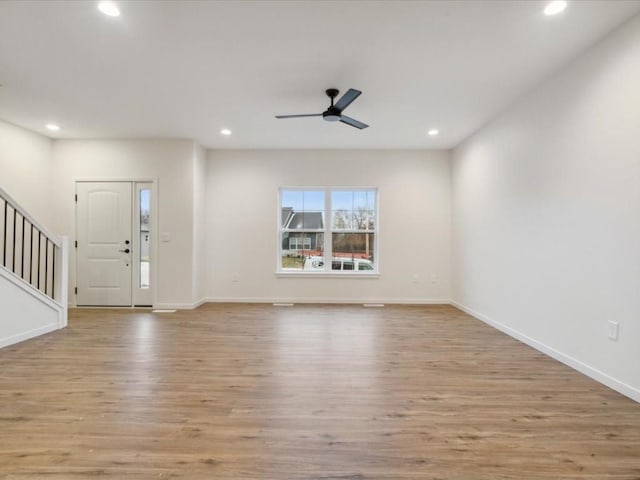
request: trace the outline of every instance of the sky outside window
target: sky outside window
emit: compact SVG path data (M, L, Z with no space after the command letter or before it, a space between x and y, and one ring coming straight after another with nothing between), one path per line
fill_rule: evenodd
M140 191L140 210L142 214L148 214L150 211L150 197L151 191L147 189L144 189Z
M345 210L349 211L356 210L375 210L375 192L371 191L333 191L331 194L332 210Z
M322 191L304 191L284 190L282 193L282 207L291 207L295 212L312 211L324 211L325 201L325 193Z

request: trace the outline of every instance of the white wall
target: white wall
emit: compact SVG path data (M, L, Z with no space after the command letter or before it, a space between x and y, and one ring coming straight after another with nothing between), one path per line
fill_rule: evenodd
M635 18L462 144L453 152L453 299L468 310L630 396L640 399L640 17ZM618 342L607 339L607 320L619 321L620 334Z
M57 232L69 236L72 242L75 238L75 204L73 200L76 180L158 180L158 232L170 234L170 242L158 243L159 254L157 296L156 306L186 308L192 306L193 296L193 224L194 142L185 140L56 140L53 149L53 176L55 184L56 204L58 213ZM71 248L70 258L70 296L75 285L75 249Z
M46 228L52 232L54 210L51 198L52 193L51 172L52 140L47 137L32 132L5 122L0 121L0 186L4 189Z
M398 302L414 303L448 302L450 295L450 172L448 151L316 151L236 150L208 152L207 179L207 245L208 295L211 300L261 301ZM379 188L379 245L380 277L376 279L350 278L284 278L276 276L278 190L286 186L367 186ZM418 282L413 282L413 274L418 274Z
M64 307L57 304L35 289L26 284L18 277L0 268L0 348L9 345L61 328L66 326L66 317L62 318Z

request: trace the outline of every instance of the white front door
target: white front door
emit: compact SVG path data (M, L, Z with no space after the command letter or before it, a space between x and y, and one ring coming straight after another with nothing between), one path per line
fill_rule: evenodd
M132 206L133 184L129 182L77 182L77 306L132 306L132 301Z

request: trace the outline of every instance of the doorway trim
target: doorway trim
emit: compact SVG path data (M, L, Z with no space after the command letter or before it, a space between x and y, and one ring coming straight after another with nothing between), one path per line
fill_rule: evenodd
M73 179L74 185L74 196L78 193L77 184L84 182L130 182L135 186L136 183L146 183L151 184L151 222L152 226L151 239L151 257L150 268L152 308L158 304L159 254L158 244L159 234L158 209L159 203L158 194L159 190L158 185L159 183L158 178L150 177L77 177ZM78 277L78 267L77 250L74 246L74 242L71 242L70 255L71 262L70 271L73 271L75 276L73 280L76 284ZM77 240L78 234L78 215L77 206L74 202L73 240ZM74 285L70 285L70 292L73 296L73 306L77 306L77 297L74 292ZM132 305L128 307L109 307L112 308L134 308L132 295Z

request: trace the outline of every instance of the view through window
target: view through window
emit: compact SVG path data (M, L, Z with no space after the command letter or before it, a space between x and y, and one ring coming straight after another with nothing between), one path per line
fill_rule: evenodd
M280 261L279 270L285 272L291 271L316 272L354 272L371 273L377 271L376 241L377 229L377 193L375 189L344 189L340 188L318 189L291 189L281 189L280 196Z
M140 197L139 201L140 209L139 215L140 221L140 237L140 262L139 267L140 271L139 278L140 283L139 288L148 289L150 285L150 209L151 189L140 189L139 192Z

